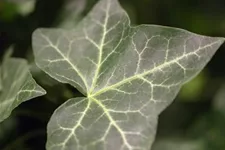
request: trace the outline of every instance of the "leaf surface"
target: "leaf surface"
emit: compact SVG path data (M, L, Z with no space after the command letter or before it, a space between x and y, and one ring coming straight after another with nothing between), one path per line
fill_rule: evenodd
M38 85L37 84L32 77L29 71L29 67L27 63L24 59L14 58L10 58L10 53L7 53L3 61L3 63L1 67L1 81L2 89L0 95L0 122L1 122L8 117L11 113L13 109L23 102L36 97L44 95L46 93L44 89L43 89Z
M62 13L60 18L60 22L62 22L59 26L59 27L64 28L69 28L69 29L74 27L74 25L78 23L81 18L83 12L84 12L86 4L87 6L87 1L85 0L65 0L65 2Z
M119 4L117 0L100 0L91 11L73 30L53 29L37 29L33 35L33 47L37 65L44 71L52 77L60 82L69 84L73 86L86 96L69 100L59 107L54 113L48 125L48 131L47 150L54 150L149 150L154 140L156 129L158 115L170 104L177 94L182 84L194 77L207 63L219 47L223 42L224 38L215 38L198 35L181 29L154 25L149 25L131 26L129 17Z

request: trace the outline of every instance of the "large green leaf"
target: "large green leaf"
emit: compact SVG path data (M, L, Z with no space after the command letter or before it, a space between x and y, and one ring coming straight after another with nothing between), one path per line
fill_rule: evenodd
M66 102L55 111L48 125L48 134L47 149L50 150L119 150L149 150L153 142L156 131L157 120L159 113L163 110L170 104L177 94L182 84L186 82L196 75L207 63L224 40L223 38L212 38L191 33L185 30L154 25L150 25L130 26L130 22L129 18L119 4L117 0L100 0L93 9L73 30L53 29L37 29L33 35L33 47L37 65L48 74L55 79L61 82L70 84L76 88L86 96L83 97L71 99Z
M11 114L12 110L20 104L25 101L45 94L46 93L44 89L43 89L38 85L36 83L32 77L29 71L29 67L27 63L24 59L14 58L10 58L10 53L5 56L3 63L1 67L1 80L2 90L0 94L0 122L1 122L5 119Z

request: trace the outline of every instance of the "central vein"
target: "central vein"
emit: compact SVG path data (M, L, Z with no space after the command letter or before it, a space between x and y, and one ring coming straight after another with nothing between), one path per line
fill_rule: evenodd
M195 51L185 54L184 54L180 56L175 59L169 61L153 68L152 69L139 74L134 75L127 78L109 86L105 87L94 93L92 93L88 96L91 97L95 97L112 89L122 85L126 83L130 82L136 79L139 79L145 76L146 75L153 73L157 71L162 70L167 67L173 64L178 62L183 59L189 57L193 55L196 55L197 52L201 50L204 50L205 48L213 46L215 44L219 44L217 43L221 41L217 41L212 43L211 43L202 47L200 47Z
M91 89L90 87L90 92L91 94L96 86L97 80L98 80L98 76L100 71L102 59L102 55L104 47L105 40L107 31L107 27L109 14L109 4L107 3L106 13L103 26L103 32L101 40L99 46L100 44L99 49L99 54L97 66L94 78L92 84Z

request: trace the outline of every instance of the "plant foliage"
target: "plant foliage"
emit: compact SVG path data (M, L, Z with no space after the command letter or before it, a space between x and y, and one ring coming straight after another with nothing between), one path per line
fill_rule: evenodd
M11 113L13 109L23 102L36 97L44 95L46 93L45 90L40 87L35 81L32 77L29 71L29 67L26 60L18 58L14 58L10 57L11 53L11 51L10 51L5 55L1 68L1 75L0 79L1 83L0 104L0 122L1 122L8 117Z
M158 115L170 104L177 94L181 86L202 70L224 40L223 38L215 38L198 35L181 29L154 25L147 25L131 26L129 17L119 4L117 0L100 0L86 17L77 25L72 30L56 29L37 29L33 35L33 47L36 63L41 69L52 77L60 82L69 84L78 89L85 96L70 99L60 106L54 113L48 125L48 132L47 149L50 150L115 150L149 150L154 140L156 129Z

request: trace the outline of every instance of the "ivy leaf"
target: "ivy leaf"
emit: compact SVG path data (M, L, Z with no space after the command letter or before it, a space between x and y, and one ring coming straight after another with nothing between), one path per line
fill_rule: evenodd
M37 65L44 71L52 77L60 82L72 85L85 95L85 97L74 98L69 100L60 106L53 114L48 125L48 138L46 148L49 150L116 150L149 150L154 140L156 129L158 115L170 104L177 94L182 84L194 77L206 64L210 59L224 40L223 38L215 38L198 35L181 29L152 25L147 25L131 26L129 17L121 7L117 0L100 0L92 10L73 30L53 29L37 29L33 35L33 48Z
M45 94L46 93L44 89L43 89L38 85L36 83L32 77L29 71L29 67L26 61L26 60L18 58L10 58L11 52L10 50L5 56L1 68L1 80L2 90L0 94L0 122L1 122L8 117L11 113L13 109L23 102L28 100Z

